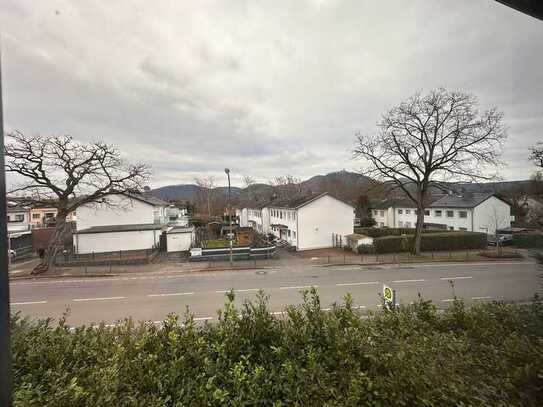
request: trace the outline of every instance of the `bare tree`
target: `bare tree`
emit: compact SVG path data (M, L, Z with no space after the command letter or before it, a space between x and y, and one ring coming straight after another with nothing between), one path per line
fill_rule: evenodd
M215 178L212 176L206 176L208 177L195 178L195 182L199 189L199 193L204 205L206 205L208 214L208 218L211 218L212 214L212 205L214 196Z
M540 142L531 148L531 153L530 158L534 163L537 167L543 168L543 142Z
M17 131L7 134L8 142L5 147L6 171L22 176L25 181L16 185L9 193L13 196L18 196L33 204L50 206L57 208L56 226L42 261L36 268L34 272L43 272L53 266L55 257L67 232L66 216L80 206L98 201L108 203L107 197L114 194L140 191L150 176L150 168L144 164L128 164L124 162L119 151L113 147L104 143L81 144L73 140L72 136L27 136Z
M503 142L507 136L502 113L495 108L482 112L478 111L478 99L470 93L453 92L440 88L426 95L416 94L392 109L382 117L376 134L367 136L358 134L354 157L366 161L365 174L383 181L391 181L395 187L400 189L416 206L418 211L413 252L419 254L426 202L431 187L443 187L441 182L474 181L491 179L497 177L484 171L498 165Z
M288 175L282 176L276 176L269 181L269 185L273 186L276 193L279 197L285 197L289 196L298 195L302 193L301 179L292 175Z
M245 188L247 188L256 183L255 179L249 175L243 175L242 177L242 181Z

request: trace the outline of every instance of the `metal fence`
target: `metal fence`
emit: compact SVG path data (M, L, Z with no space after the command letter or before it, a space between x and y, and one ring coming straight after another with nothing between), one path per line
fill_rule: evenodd
M123 250L97 253L93 252L90 253L80 254L70 251L65 251L57 254L55 258L55 264L62 266L77 265L123 264L144 264L150 262L158 253L158 249L127 250Z

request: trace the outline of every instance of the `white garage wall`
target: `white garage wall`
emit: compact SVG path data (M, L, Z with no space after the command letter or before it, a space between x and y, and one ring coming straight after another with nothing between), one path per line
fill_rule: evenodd
M184 233L171 233L167 234L167 251L170 252L188 251L190 248L193 240L191 231Z
M91 205L85 205L77 208L76 213L77 220L76 225L77 230L81 230L96 226L115 225L138 224L154 224L154 214L155 208L149 204L135 199L131 199L123 195L114 195L107 198L114 204L115 208L99 203Z
M325 248L332 246L332 235L337 234L345 236L353 233L354 223L354 208L328 195L326 195L298 209L298 250Z
M152 230L148 231L136 231L120 232L98 233L73 235L77 247L76 249L79 254L107 252L123 250L134 250L149 249L158 244L161 232L160 230Z
M474 232L488 232L490 234L494 234L496 229L506 228L511 226L511 221L510 206L501 200L493 196L483 202L474 209Z

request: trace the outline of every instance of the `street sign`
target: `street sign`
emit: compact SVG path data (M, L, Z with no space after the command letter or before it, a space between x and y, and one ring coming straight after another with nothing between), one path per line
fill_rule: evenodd
M386 302L390 302L391 304L393 301L393 295L394 297L393 291L390 287L384 284L383 285L383 297Z

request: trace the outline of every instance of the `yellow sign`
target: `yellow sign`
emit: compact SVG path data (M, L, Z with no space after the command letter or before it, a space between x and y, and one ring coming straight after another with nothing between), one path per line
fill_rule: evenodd
M383 298L388 302L392 302L393 300L393 290L389 287L383 284Z

